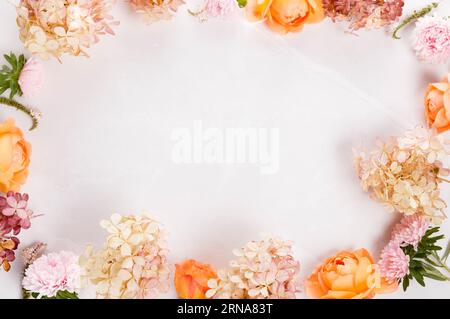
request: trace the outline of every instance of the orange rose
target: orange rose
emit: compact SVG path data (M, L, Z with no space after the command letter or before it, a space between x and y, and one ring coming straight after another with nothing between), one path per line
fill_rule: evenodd
M344 251L340 252L335 256L328 259L322 265L318 266L311 276L306 280L305 286L307 295L312 298L339 299L366 299L373 298L376 293L384 293L394 291L397 287L397 283L389 285L381 278L371 255L364 249L360 249L354 252L348 252Z
M175 279L175 287L179 297L183 299L205 299L205 292L209 289L207 284L209 279L217 278L217 274L211 266L207 264L202 264L194 260L190 259L180 264L176 264Z
M23 139L22 131L16 127L14 121L11 119L7 119L4 123L0 123L0 191L5 193L8 191L19 191L22 184L24 184L28 175L28 168L30 161L31 148L30 144Z
M444 81L437 83L433 83L428 86L425 97L425 110L427 121L430 127L434 128L440 133L450 129L450 73L442 80Z
M259 0L249 0L246 7L248 18L253 21L265 20L269 27L273 30L280 33L285 34L289 32L296 32L301 30L305 24L317 23L324 19L324 12L322 2L321 0L263 0L262 2Z

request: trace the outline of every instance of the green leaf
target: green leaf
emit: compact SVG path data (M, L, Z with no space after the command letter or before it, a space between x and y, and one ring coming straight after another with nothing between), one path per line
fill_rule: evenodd
M17 94L18 90L18 84L16 83L12 83L11 87L10 88L10 93L9 98L12 99L13 99L13 97Z
M449 242L448 241L447 246L443 254L441 260L442 258L443 262L446 262L448 257L450 253L450 239Z
M56 295L56 299L79 299L77 294L74 292L72 293L68 291L58 291Z
M425 287L425 284L424 279L422 274L419 270L415 269L410 269L411 274L414 278L421 286Z
M237 2L240 8L244 8L247 4L247 0L237 0Z
M409 286L410 282L408 276L405 276L402 280L402 285L403 291L406 291Z

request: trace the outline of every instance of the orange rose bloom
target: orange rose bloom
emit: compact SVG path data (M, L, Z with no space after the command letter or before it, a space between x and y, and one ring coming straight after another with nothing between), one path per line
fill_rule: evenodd
M14 121L11 119L7 119L4 123L0 123L0 191L4 193L11 191L19 192L21 184L24 184L28 175L28 168L30 161L31 147L29 143L24 140L22 132L19 128L16 127Z
M428 86L425 97L425 110L427 121L430 127L436 129L440 133L450 129L450 73L442 80L444 81L437 83L433 83Z
M360 249L354 252L341 251L335 256L328 259L322 265L318 266L305 283L306 292L309 297L314 298L337 299L366 299L373 298L376 293L384 293L394 291L397 287L397 283L388 285L380 276L374 264L374 260L367 250Z
M256 21L265 20L269 27L274 31L284 34L291 32L296 32L302 30L304 24L318 23L325 18L322 2L321 0L264 0L261 2L258 0L248 0L246 8L248 18L252 21Z
M205 292L209 289L207 284L210 279L217 278L217 274L211 266L207 264L203 264L191 259L189 259L180 264L176 264L175 279L175 287L179 297L183 299L205 299Z

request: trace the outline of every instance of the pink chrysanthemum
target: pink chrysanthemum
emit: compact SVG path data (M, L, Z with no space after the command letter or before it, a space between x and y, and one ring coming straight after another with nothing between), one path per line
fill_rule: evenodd
M204 9L209 17L217 18L218 17L225 17L229 16L235 12L236 12L238 8L237 1L235 0L206 0L204 5Z
M409 272L409 256L406 256L396 240L392 240L382 251L380 260L378 264L380 269L381 275L390 283L401 279L406 276Z
M58 253L52 253L42 256L37 259L26 269L23 281L23 288L32 293L39 293L39 298L43 296L50 297L55 297L58 291L66 291L73 293L79 289L80 285L80 279L81 269L78 263L78 256L71 252L62 251Z
M400 246L404 246L411 245L416 249L423 236L424 236L429 226L428 220L424 217L420 215L414 214L416 215L404 216L399 223L395 225L392 234L392 240L397 242Z
M415 30L413 34L413 48L418 58L423 62L436 64L439 63L444 63L450 59L450 21L448 18L436 16L426 16L421 18L417 21Z

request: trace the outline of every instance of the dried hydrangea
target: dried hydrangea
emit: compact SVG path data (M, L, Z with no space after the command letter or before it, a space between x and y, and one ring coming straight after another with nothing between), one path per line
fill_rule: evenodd
M133 9L139 14L140 14L144 22L148 24L162 20L170 20L177 11L179 7L185 3L183 0L128 0Z
M392 211L397 211L406 215L418 214L427 217L432 223L439 223L446 218L444 211L446 204L440 196L439 183L446 181L443 177L449 175L449 170L443 166L442 160L449 154L448 146L449 141L438 135L434 131L426 129L420 126L400 137L393 137L386 142L378 141L376 150L369 152L363 150L355 151L355 166L364 191L369 192L373 198L384 204Z
M230 268L227 270L222 270L218 272L218 279L210 279L208 282L209 289L206 294L206 298L233 299L294 299L299 291L299 279L300 263L296 261L292 255L292 243L284 241L278 238L269 236L260 241L254 241L250 242L240 249L233 251L234 255L239 258L230 262Z
M355 30L363 28L369 29L378 28L388 25L396 21L402 14L404 4L404 0L323 0L323 3L326 15L336 21L348 21L350 24L350 29Z
M110 220L103 220L100 225L109 232L106 242L106 247L96 252L91 247L87 247L86 256L80 257L80 263L84 270L83 279L96 285L97 297L111 299L136 299L153 298L160 294L168 291L170 271L166 258L167 253L165 237L165 233L158 222L146 215L138 215L122 216L118 214L113 214Z
M114 34L111 26L118 24L109 13L116 0L21 0L17 8L17 21L20 31L20 39L31 53L45 59L47 59L52 56L59 59L64 54L68 54L76 56L83 55L87 56L85 49L88 48L99 41L99 36L106 34Z
M32 210L28 208L29 195L17 193L10 191L4 196L0 196L0 266L3 266L4 271L9 271L11 267L11 262L15 260L15 251L18 247L20 242L17 236L21 231L21 230L30 228L31 224L31 219L38 216L33 214Z

